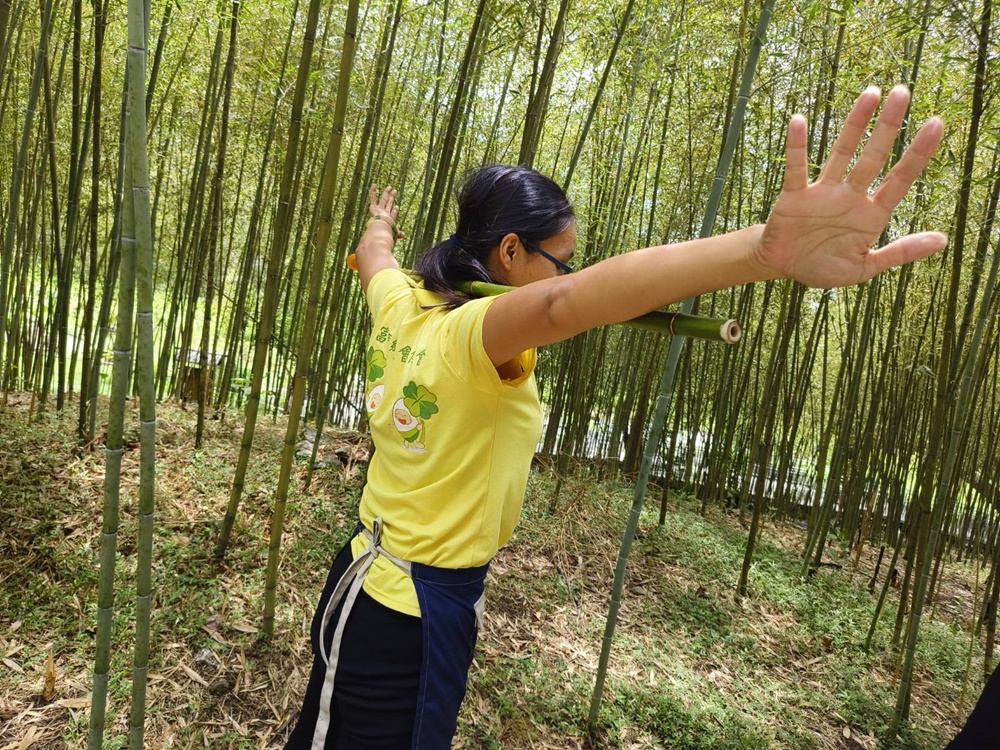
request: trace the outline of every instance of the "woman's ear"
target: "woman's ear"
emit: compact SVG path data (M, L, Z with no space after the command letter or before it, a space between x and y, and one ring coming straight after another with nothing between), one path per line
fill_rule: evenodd
M498 247L497 256L497 261L505 273L509 272L513 266L519 253L523 252L523 248L517 235L513 233L508 233L502 238Z

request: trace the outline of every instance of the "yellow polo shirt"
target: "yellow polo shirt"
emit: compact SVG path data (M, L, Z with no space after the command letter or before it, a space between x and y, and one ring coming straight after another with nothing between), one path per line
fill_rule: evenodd
M441 300L399 269L385 269L370 281L366 297L373 316L373 330L367 348L365 402L375 449L360 507L360 519L369 530L376 516L384 519L382 546L397 558L453 570L484 565L509 540L520 514L530 466L541 431L541 411L534 377L535 349L520 355L522 374L516 380L502 381L485 351L482 338L483 319L494 298L476 299L452 311L439 305ZM371 567L363 587L373 598L396 610L419 617L419 606L412 581L390 561L380 556ZM351 547L355 558L367 547L367 539L358 536Z

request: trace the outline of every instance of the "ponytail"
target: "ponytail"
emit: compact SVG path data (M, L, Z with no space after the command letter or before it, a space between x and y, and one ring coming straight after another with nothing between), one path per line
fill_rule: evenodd
M444 299L447 307L452 308L460 306L471 299L468 294L456 288L454 284L461 281L480 281L492 283L493 281L483 263L462 249L454 237L434 245L423 254L416 265L415 271L422 279L426 289L436 293Z
M469 173L458 195L459 216L457 229L450 239L437 243L425 252L416 265L415 271L423 278L425 288L441 296L449 308L459 307L471 298L455 286L460 282L477 281L497 283L487 269L489 258L504 236L512 233L523 239L537 243L566 230L575 220L574 212L564 191L551 179L529 168L493 165Z

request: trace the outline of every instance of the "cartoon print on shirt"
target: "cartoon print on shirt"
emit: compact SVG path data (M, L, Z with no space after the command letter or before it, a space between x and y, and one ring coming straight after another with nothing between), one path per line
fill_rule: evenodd
M393 424L403 441L403 447L412 452L421 453L427 452L424 443L425 422L438 412L438 408L436 404L437 397L424 386L418 386L413 380L403 388L403 398L398 399L393 406Z
M378 408L384 398L385 390L385 384L379 384L370 391L366 397L365 404L367 412L371 414Z
M393 405L393 424L402 439L404 448L414 453L427 453L426 449L422 442L424 423L407 409L402 398Z

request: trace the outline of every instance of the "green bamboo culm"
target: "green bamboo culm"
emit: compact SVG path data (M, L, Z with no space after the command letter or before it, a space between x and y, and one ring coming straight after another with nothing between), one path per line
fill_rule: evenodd
M101 356L101 350L94 347L94 318L97 289L99 242L99 219L102 154L101 127L101 101L103 70L103 53L105 17L102 0L93 0L93 71L90 96L92 110L91 195L88 210L89 235L87 289L84 318L84 348L79 405L78 437L82 445L89 444L93 439L92 416L95 412L96 396L90 397L92 391L96 394Z
M563 44L566 21L570 5L570 0L561 0L558 12L538 84L529 100L522 137L518 162L522 166L532 167L538 147L547 110L551 97L551 90L557 63ZM538 32L541 33L541 24Z
M123 443L124 408L130 382L136 275L136 266L133 191L129 189L122 194L118 311L113 357L112 379L105 447L105 488L98 588L96 650L89 730L88 750L102 749L108 691L113 614L115 569L119 515L120 480ZM125 184L132 184L132 168L127 141L123 168ZM130 121L131 114L126 97L125 120ZM126 77L125 88L130 85Z
M223 209L222 201L223 189L223 177L225 173L229 135L229 128L240 5L240 0L222 0L219 13L224 12L226 3L230 3L229 28L229 41L222 83L223 97L219 142L210 192L208 226L204 314L200 347L200 375L198 389L198 402L195 446L200 449L204 437L205 415L206 409L211 401L212 391L210 385L208 360L210 344L210 330L212 326L212 304L215 287L215 274Z
M937 549L942 531L942 521L956 467L959 446L961 442L975 381L973 374L977 369L982 351L984 333L997 300L996 282L1000 265L1000 253L994 253L974 332L958 378L959 394L947 435L945 459L935 489L935 496L926 553L923 559L914 600L912 618L908 628L903 657L902 674L897 694L897 700L889 731L895 734L908 715L916 646L933 556L930 551ZM980 372L980 378L986 373Z
M31 133L45 66L44 62L52 23L54 0L45 0L42 12L42 22L37 53L35 58L24 123L21 136L14 173L12 177L7 208L7 226L3 238L3 246L0 255L0 389L6 389L5 374L9 368L4 367L4 346L7 339L7 293L11 260L14 255L17 234L21 191L23 186ZM5 53L6 45L0 51Z
M421 218L424 222L421 235L419 247L428 247L435 243L447 191L446 184L451 173L464 105L467 94L476 47L484 28L489 26L488 0L478 0L477 6L460 68L447 123L441 142L438 164L431 196L426 208L426 217L421 210Z
M977 49L970 130L963 159L962 175L952 248L952 273L945 311L945 327L937 376L938 383L933 419L935 435L942 448L924 456L924 487L921 491L920 506L921 523L916 530L924 551L918 550L915 564L918 572L905 640L902 665L895 707L889 726L890 735L895 735L909 716L915 652L933 557L938 547L942 523L955 469L964 414L968 407L972 369L979 354L981 327L977 324L976 335L962 364L957 363L960 346L956 346L954 329L957 318L957 301L961 278L964 243L980 122L985 112L986 70L992 20L992 0L983 1L977 33ZM995 279L992 268L982 304L990 305Z
M914 564L917 574L907 628L895 708L889 723L889 732L894 736L909 717L912 684L917 642L930 575L932 559L938 547L947 502L956 465L963 414L968 407L970 371L979 355L979 340L972 342L963 364L959 364L960 344L956 343L955 329L969 201L981 121L986 111L987 62L993 15L993 0L984 0L976 36L977 49L972 101L972 117L962 165L962 175L951 252L952 270L944 317L945 322L940 359L937 365L937 390L930 444L941 448L928 452L923 458L923 480L920 495L920 524L915 531L920 542ZM990 301L990 294L983 299Z
M583 151L590 129L604 93L605 87L630 21L635 5L635 0L629 0L628 4L618 27L616 37L607 61L593 101L578 139L565 176L561 183L564 190L568 190L575 170Z
M255 432L265 367L276 315L281 265L288 239L292 204L292 190L301 130L302 116L309 79L319 13L320 0L310 0L302 49L292 101L291 116L286 138L287 145L279 191L279 196L266 272L265 288L258 325L252 368L250 390L245 411L245 420L239 456L228 503L214 554L217 561L224 558L234 524L243 489Z
M628 555L637 530L653 460L659 444L668 406L670 402L674 377L684 341L684 336L676 336L672 340L662 378L658 399L643 454L639 475L635 484L635 493L616 567L611 600L588 718L588 729L592 734L595 730L601 705L613 638L624 584ZM739 134L741 130L752 83L773 9L776 0L766 0L761 10L747 57L735 109L726 136L725 146L721 155L701 228L700 237L709 237L713 233L717 211L721 201L726 176L729 171ZM681 313L690 314L695 301L693 297L682 304Z
M620 324L656 333L715 341L731 344L737 344L742 336L741 326L736 320L693 315L680 312L670 312L654 311ZM458 284L458 288L475 297L497 296L512 290L510 286L475 281Z
M368 106L350 184L347 190L347 200L333 253L338 259L345 256L350 233L362 214L367 214L367 205L358 211L359 198L366 195L360 188L370 177L371 162L368 153L377 140L388 76L402 13L402 0L389 0L386 7L386 17L378 47L380 52L376 62L374 77L376 82L369 94ZM328 312L321 340L317 382L314 411L315 417L315 436L303 488L309 490L328 411L327 406L331 401L337 383L329 368L335 340L343 332L336 329L337 314L346 285L343 265L337 264L326 308Z
M10 18L11 0L0 0L0 78L2 78L7 56L8 42L9 38L8 31Z
M139 484L135 640L129 743L130 750L142 750L148 668L152 583L152 556L155 480L155 408L153 366L153 254L145 97L147 22L145 0L128 0L128 63L130 116L128 129L132 203L135 238L136 354L137 380L140 402L140 480Z
M273 510L265 585L265 601L262 634L268 637L273 633L279 559L285 509L297 439L299 420L304 402L306 381L309 373L317 319L321 285L332 226L332 207L337 184L337 177L350 84L355 54L359 0L350 0L345 21L344 36L332 132L325 162L320 201L321 219L316 230L310 288L305 322L299 345L291 406L289 412L278 485Z

